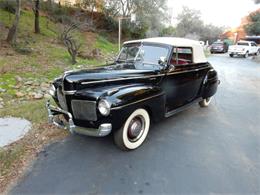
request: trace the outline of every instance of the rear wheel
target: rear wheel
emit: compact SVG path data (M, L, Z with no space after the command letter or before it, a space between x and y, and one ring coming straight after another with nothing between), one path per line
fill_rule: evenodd
M123 126L119 130L114 133L114 139L115 143L120 149L125 150L132 150L138 148L143 143L146 138L149 131L150 125L150 117L148 113L145 109L137 109L130 115Z
M233 54L229 54L230 57L234 57L234 55Z
M211 97L207 98L206 98L199 102L200 107L208 107L211 101Z

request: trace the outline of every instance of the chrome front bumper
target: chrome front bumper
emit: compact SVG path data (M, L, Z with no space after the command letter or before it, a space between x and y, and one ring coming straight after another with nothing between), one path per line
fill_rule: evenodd
M76 126L73 121L73 118L71 113L64 110L58 107L51 105L49 99L46 103L46 107L48 112L48 119L49 123L53 124L58 127L61 128L69 130L72 133L76 133L86 135L88 136L101 137L105 136L111 133L112 129L112 125L110 123L102 124L100 125L98 129L92 128L88 128ZM68 121L63 120L58 117L61 115L66 115L68 119Z

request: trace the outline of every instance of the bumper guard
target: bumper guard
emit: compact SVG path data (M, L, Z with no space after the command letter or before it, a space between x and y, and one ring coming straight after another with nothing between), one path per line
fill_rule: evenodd
M101 124L98 129L92 128L88 128L76 126L73 121L73 118L71 113L64 110L58 107L54 106L50 104L50 100L49 99L46 103L46 107L48 112L48 119L49 123L53 124L58 127L64 129L68 130L72 133L76 133L85 135L90 136L99 137L103 137L111 133L112 127L113 126L109 123ZM65 115L68 117L68 121L63 120L58 117L60 115Z

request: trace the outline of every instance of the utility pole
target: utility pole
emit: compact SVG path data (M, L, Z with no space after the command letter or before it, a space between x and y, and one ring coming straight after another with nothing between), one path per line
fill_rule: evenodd
M121 46L121 22L122 18L119 17L118 20L119 26L118 24L119 28L117 29L119 29L118 34L118 49L120 52Z
M121 46L121 30L122 20L125 19L126 20L127 19L131 19L131 22L135 22L136 20L136 15L135 14L131 14L131 16L129 17L118 17L118 48L120 52Z

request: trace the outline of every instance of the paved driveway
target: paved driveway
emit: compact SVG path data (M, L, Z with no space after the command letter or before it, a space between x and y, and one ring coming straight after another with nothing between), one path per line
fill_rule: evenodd
M112 137L100 138L93 138L81 136L70 136L64 141L50 145L45 151L40 154L32 169L28 172L21 182L11 192L15 194L26 193L64 194L69 193L102 194L131 194L192 193L238 193L243 194L260 193L260 64L255 63L250 59L230 58L225 55L214 55L208 59L219 72L221 83L219 90L212 102L211 106L207 108L201 108L197 105L162 122L153 126L146 141L140 149L130 152L123 152L114 147Z

